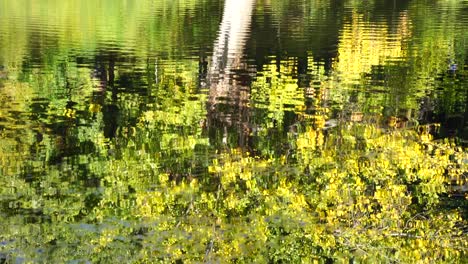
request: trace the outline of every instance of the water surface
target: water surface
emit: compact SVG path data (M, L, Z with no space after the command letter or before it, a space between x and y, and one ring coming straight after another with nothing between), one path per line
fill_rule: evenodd
M355 261L371 262L455 262L467 260L467 212L466 193L468 122L467 54L468 2L449 0L437 1L235 0L137 0L67 0L0 0L0 218L0 259L9 262L198 262L308 262Z

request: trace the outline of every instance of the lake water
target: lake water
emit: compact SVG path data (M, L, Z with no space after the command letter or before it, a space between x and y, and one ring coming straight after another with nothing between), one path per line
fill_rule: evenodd
M163 263L254 263L413 262L465 262L468 257L467 221L468 135L468 1L451 0L428 1L418 0L277 0L99 0L0 0L0 263L106 263L110 262Z

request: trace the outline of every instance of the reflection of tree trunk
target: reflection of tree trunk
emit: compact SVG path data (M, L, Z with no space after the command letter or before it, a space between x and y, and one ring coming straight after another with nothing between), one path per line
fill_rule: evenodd
M228 133L232 131L239 135L239 145L244 146L248 143L249 125L249 113L247 105L250 96L248 66L246 62L242 60L244 47L250 31L251 18L255 0L226 0L224 8L223 18L220 27L218 38L215 42L212 61L209 72L208 80L210 89L208 103L208 123L210 134L216 138L222 138L225 143Z
M115 58L111 55L109 58L108 73L105 75L108 75L107 86L112 89L112 101L110 104L106 104L103 108L103 115L105 127L104 128L104 133L105 137L109 138L113 138L116 136L116 132L118 127L118 119L119 109L117 105L117 95L118 93L114 83L115 75Z
M237 68L241 67L241 58L243 54L244 46L250 32L250 26L252 13L254 4L254 0L226 0L224 10L223 19L221 23L218 38L215 43L213 54L213 59L210 71L212 80L216 81Z
M102 106L102 110L104 122L104 133L105 137L110 138L114 138L118 127L117 121L117 117L119 112L116 101L117 101L117 95L118 93L114 83L115 81L115 62L116 58L112 53L107 56L99 57L95 58L98 63L94 71L93 77L99 80L100 85L99 90L94 93L93 97L93 101L98 104ZM106 102L106 93L110 87L112 94L111 99L112 97L112 102Z

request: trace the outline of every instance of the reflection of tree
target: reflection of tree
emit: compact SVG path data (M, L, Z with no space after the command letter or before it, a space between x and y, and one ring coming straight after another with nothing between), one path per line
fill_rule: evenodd
M414 260L451 262L463 260L466 241L462 228L465 223L460 211L441 207L439 197L447 194L446 184L450 175L456 175L458 170L466 170L466 166L457 167L467 154L447 144L428 142L424 150L415 133L408 131L384 133L375 126L354 124L340 135L331 132L330 137L342 136L341 153L337 152L332 140L327 143L316 140L317 131L309 126L298 132L297 139L291 138L294 166L286 156L255 158L235 150L224 152L206 163L207 170L202 177L187 179L175 179L161 167L166 157L156 156L143 145L120 147L121 158L110 160L88 159L90 172L100 176L99 187L83 188L59 172L66 167L49 167L49 176L36 186L16 178L0 178L2 197L9 194L10 188L22 188L22 194L15 192L14 203L2 204L2 212L8 212L13 207L30 218L19 218L9 214L0 225L4 242L0 247L1 252L6 252L8 258L21 257L49 262L77 259L109 262L125 258L134 262L207 261L300 261L304 260L367 261L383 262L390 261L410 262ZM144 137L149 131L139 127L134 138ZM367 144L366 148L356 149L356 144ZM187 144L180 144L180 148L188 148Z
M249 35L251 18L254 5L254 0L247 0L239 1L229 0L225 2L223 14L223 18L220 26L218 38L214 45L213 58L210 68L209 78L208 121L209 133L212 138L224 138L221 140L227 143L228 131L234 128L235 134L239 133L235 142L242 147L247 147L249 144L248 140L250 131L248 102L250 95L250 90L249 86L250 78L250 74L248 64L243 60L244 48L245 43Z
M98 81L98 86L93 94L91 103L103 113L104 129L104 136L108 138L114 138L118 127L119 115L119 108L117 104L118 88L115 83L115 66L116 60L119 60L118 55L112 53L107 56L96 56L95 61L96 65L93 71L93 77ZM110 93L110 100L107 100L107 94Z
M429 91L440 86L445 93L436 99L447 101L447 113L457 113L465 102L463 80L465 72L457 71L431 77L432 73L445 72L445 63L437 48L440 43L450 42L454 35L430 34L409 50L415 53L421 51L435 62L430 65L419 65L418 59L388 63L406 55L407 41L391 39L393 29L403 34L415 26L413 11L403 14L392 27L380 21L378 30L356 13L352 24L342 30L341 64L337 60L330 70L314 52L303 50L296 56L273 55L262 58L254 80L246 77L253 73L242 56L242 39L232 40L231 52L227 41L215 46L213 70L206 70L206 61L163 53L156 61L150 52L142 56L120 52L118 47L106 54L106 47L96 48L98 54L86 54L79 58L57 37L50 38L60 42L43 62L45 67L32 69L25 65L17 74L12 61L21 61L24 47L7 59L9 74L2 82L0 92L0 260L55 263L66 262L244 262L248 263L283 262L415 262L462 262L466 257L466 198L451 198L450 183L460 190L465 182L467 152L452 144L432 141L424 126L418 133L395 128L382 130L378 122L368 122L370 114L380 115L394 104L400 105L407 97L409 109L414 84L405 84L419 74L435 79L435 86L425 86ZM233 147L216 153L209 140L221 135L205 135L204 126L207 118L212 132L224 126L237 138L227 140L235 146L254 145L260 155L245 154ZM380 91L360 90L334 75L333 70L347 68L360 85L371 86ZM199 91L200 78L206 72L211 83L209 95ZM350 111L348 119L338 120L341 108ZM363 37L371 33L377 34L374 43ZM389 80L392 75L405 76L399 80ZM180 28L188 21L167 27ZM324 6L333 1L314 1ZM278 6L289 1L275 1ZM243 124L253 131L243 131ZM304 10L294 5L293 11ZM190 5L196 2L178 1Z

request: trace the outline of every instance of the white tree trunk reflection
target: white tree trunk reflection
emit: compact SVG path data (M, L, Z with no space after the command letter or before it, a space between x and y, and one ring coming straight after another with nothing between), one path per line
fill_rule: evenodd
M248 115L246 107L250 94L247 83L249 78L247 63L243 61L244 47L250 33L251 18L254 6L255 0L226 0L224 7L223 17L217 39L214 46L212 61L210 66L208 78L209 86L209 99L208 103L209 117L209 126L213 129L224 130L224 136L226 136L227 126L231 127L237 125L237 130L241 134L247 120L245 120ZM242 135L239 143L243 145L244 138Z
M250 33L251 18L255 0L226 0L224 10L223 17L217 39L214 46L213 56L209 74L210 88L210 99L214 100L218 97L224 97L228 96L231 89L233 79L235 79L235 71L247 68L241 61L243 54L245 43Z

